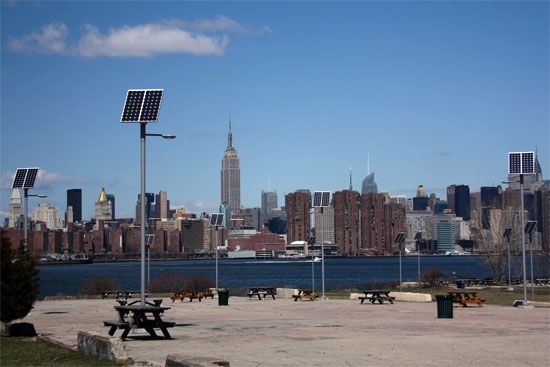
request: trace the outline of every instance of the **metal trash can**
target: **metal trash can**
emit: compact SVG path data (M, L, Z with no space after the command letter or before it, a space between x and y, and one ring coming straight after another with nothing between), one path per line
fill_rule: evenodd
M217 291L218 297L218 306L228 306L229 292L228 290L224 289L220 289Z
M453 318L453 296L451 295L436 295L437 307L437 317L440 318Z

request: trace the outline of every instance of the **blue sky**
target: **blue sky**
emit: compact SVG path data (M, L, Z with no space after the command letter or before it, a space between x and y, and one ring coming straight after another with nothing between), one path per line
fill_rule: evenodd
M173 206L183 205L193 211L215 211L220 199L220 167L226 140L228 120L232 115L234 143L241 159L241 198L245 206L260 206L260 190L278 190L280 205L284 205L284 194L300 188L335 191L349 187L349 166L353 167L353 186L359 188L366 173L368 153L379 190L412 196L420 183L443 198L448 184L470 184L471 192L506 179L507 151L537 150L545 176L549 173L549 3L545 1L430 2L31 2L1 1L1 215L8 213L11 177L17 167L38 166L43 170L36 189L64 212L67 188L83 188L84 217L90 218L101 187L116 196L117 216L133 216L139 185L139 126L119 123L127 88L165 88L159 123L148 125L148 132L175 133L177 140L148 139L147 147L147 192L167 191ZM31 200L31 209L39 202Z

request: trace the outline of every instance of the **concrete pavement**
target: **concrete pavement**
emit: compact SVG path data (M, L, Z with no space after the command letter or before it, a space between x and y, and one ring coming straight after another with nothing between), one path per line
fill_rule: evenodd
M355 300L335 300L308 302L295 302L289 299L265 300L231 297L227 307L217 305L217 299L172 304L170 299L165 298L162 305L173 307L165 313L163 319L178 322L170 331L174 339L150 340L144 330L133 331L123 345L133 361L164 366L166 355L177 353L195 357L216 357L230 361L231 366L365 366L369 365L430 366L484 365L491 366L539 366L550 365L550 309L521 310L516 308L495 306L459 308L454 307L454 319L437 319L436 303L419 303L397 302L383 305L361 304ZM76 346L78 330L107 334L108 328L103 326L102 320L116 319L114 299L39 301L24 321L33 323L38 333L72 347ZM120 336L120 329L114 336Z

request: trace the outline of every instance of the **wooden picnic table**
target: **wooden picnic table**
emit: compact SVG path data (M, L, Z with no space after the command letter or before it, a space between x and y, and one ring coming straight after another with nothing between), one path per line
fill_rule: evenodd
M298 301L298 299L303 300L307 300L314 301L317 299L317 295L313 290L305 289L300 289L299 291L298 289L298 294L293 295L294 301Z
M257 296L259 300L261 300L263 295L263 300L267 296L272 296L273 300L275 300L276 290L274 287L250 287L249 290L248 295L250 300L253 296Z
M479 307L483 307L485 300L480 298L475 291L450 291L447 293L453 297L453 303L458 303L462 307L467 307L467 304L475 304Z
M168 331L167 328L175 326L175 322L171 322L163 321L161 317L165 310L171 309L168 307L160 307L147 304L143 306L135 304L133 305L120 305L114 307L118 314L118 320L110 320L104 321L104 326L110 327L108 334L112 337L116 330L120 329L124 330L120 338L124 341L128 335L131 329L143 328L148 332L150 336L155 338L158 337L154 329L160 329L165 338L171 339L171 336Z
M382 290L365 290L362 292L366 295L364 296L360 296L357 298L361 300L361 304L363 304L365 300L367 300L371 303L373 304L378 301L381 305L385 302L383 301L389 301L392 305L394 302L395 297L390 296L390 291Z

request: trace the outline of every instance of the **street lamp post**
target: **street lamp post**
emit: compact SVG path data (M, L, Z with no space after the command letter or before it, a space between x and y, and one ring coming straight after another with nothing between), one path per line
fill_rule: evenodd
M506 228L503 237L507 238L507 252L508 260L507 258L508 264L507 263L508 271L508 291L513 291L513 287L511 285L511 268L510 247L510 237L512 232L512 228Z
M321 276L322 296L321 298L324 302L325 298L325 288L324 251L324 225L323 208L330 206L330 197L331 193L328 191L315 191L313 198L313 208L317 207L320 208L321 234Z
M28 216L28 197L35 197L44 198L48 196L42 195L29 195L28 192L29 188L33 188L39 169L40 168L35 167L31 168L17 168L12 185L12 189L17 189L24 188L24 247L26 251L28 248L28 226L27 222Z
M141 280L141 293L140 302L141 306L145 306L145 233L146 223L145 206L146 172L146 136L153 136L161 137L165 139L174 139L175 135L148 133L146 131L146 126L148 122L155 122L157 121L164 90L160 89L140 89L136 90L128 90L124 107L121 119L122 123L140 123L140 183L141 189L140 212L140 220Z
M26 251L28 248L28 226L27 222L28 214L28 197L32 197L45 198L48 196L44 195L28 194L28 188L24 188L24 246Z
M210 219L210 227L214 227L215 233L215 287L217 291L218 289L219 283L218 260L219 259L218 254L218 228L221 226L223 229L224 214L222 213L212 213Z
M399 283L400 291L402 291L402 264L401 251L402 243L404 242L405 238L405 233L403 232L399 232L401 233L398 233L394 241L394 243L398 245L399 253Z

